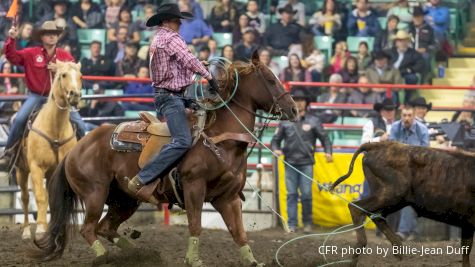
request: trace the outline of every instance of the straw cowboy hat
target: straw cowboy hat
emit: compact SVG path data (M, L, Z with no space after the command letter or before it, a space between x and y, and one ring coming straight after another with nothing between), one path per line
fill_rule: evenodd
M32 35L32 39L36 41L41 41L41 36L44 34L48 33L60 35L63 33L64 29L57 26L55 22L53 21L45 21L40 28L35 29Z
M157 10L157 13L149 18L146 22L146 27L151 27L159 25L161 21L168 19L178 18L183 19L189 19L193 18L193 14L189 12L180 12L178 5L174 3L167 3L160 5Z
M411 35L407 32L403 30L398 30L395 36L392 37L393 40L411 40Z

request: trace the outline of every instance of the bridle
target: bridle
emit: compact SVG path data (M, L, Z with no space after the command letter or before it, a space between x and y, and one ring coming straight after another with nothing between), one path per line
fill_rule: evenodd
M272 97L273 101L272 105L270 109L267 113L269 113L269 116L265 116L261 115L254 111L246 107L232 98L231 101L232 102L242 109L252 114L257 117L266 119L275 120L280 120L283 114L282 109L279 104L279 100L290 93L286 91L282 93L278 96L274 96L272 92L267 83L264 82L264 87L271 97ZM259 66L256 66L259 78L265 80L264 76ZM270 116L273 112L277 114L278 115Z
M51 95L52 99L54 102L57 108L61 110L68 110L72 107L71 106L69 102L68 100L66 106L61 106L57 101L54 93L56 92L52 91L51 90ZM52 77L51 71L50 73L50 83L51 87L53 85L53 81L51 75ZM58 72L57 76L58 74L58 80L63 78L61 74L60 76ZM64 89L61 86L61 82L59 82L59 90Z

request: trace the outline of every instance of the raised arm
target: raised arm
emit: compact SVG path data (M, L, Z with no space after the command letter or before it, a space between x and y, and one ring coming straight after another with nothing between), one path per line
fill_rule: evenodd
M24 60L25 54L23 50L16 50L16 43L15 39L18 35L18 31L15 26L12 26L8 32L9 36L5 42L4 45L4 52L7 59L12 64L21 66L24 65Z

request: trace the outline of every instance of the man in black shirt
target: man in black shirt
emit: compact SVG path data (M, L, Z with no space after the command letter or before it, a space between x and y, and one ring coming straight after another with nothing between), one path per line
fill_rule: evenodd
M272 148L277 155L284 155L285 160L292 165L295 169L286 165L285 170L287 196L288 224L291 232L295 232L297 225L297 212L298 194L299 188L301 194L300 198L302 203L302 217L305 232L310 232L312 224L312 180L308 178L313 178L314 153L316 146L316 139L318 138L324 147L326 162L332 162L332 144L323 127L319 119L306 112L308 101L304 92L300 90L295 90L293 97L299 110L299 119L295 122L283 121L279 126L271 142ZM283 140L285 143L282 150L281 144Z
M280 21L270 26L266 32L264 36L264 44L269 47L270 50L272 50L272 55L275 56L288 55L290 45L295 44L299 44L301 39L302 27L298 24L293 21L293 16L297 11L292 9L292 5L288 4L284 7L279 9L279 12L282 16Z
M83 58L81 61L81 73L87 76L91 75L92 76L113 76L114 70L111 60L104 56L100 55L101 48L102 46L101 42L97 41L93 41L90 45L90 52L91 54L89 58ZM83 83L86 88L92 88L93 82L85 80Z

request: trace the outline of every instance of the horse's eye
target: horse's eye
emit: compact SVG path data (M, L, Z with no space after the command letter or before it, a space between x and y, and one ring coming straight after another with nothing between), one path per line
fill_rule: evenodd
M273 79L269 79L268 82L272 85L276 85L276 81Z
M62 76L62 78L66 78L66 73L63 73Z

